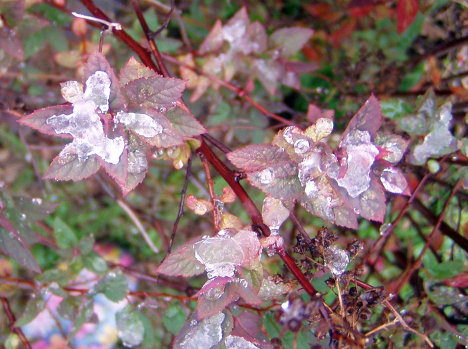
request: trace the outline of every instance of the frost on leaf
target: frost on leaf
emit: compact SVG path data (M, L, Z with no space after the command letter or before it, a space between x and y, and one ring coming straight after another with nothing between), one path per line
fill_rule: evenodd
M428 158L435 156L441 156L457 150L457 140L450 131L450 123L452 119L451 107L452 107L450 103L446 103L439 108L437 112L433 117L429 133L425 137L423 143L415 146L409 157L409 162L416 165L423 165Z
M145 114L139 113L130 113L119 111L114 118L115 123L121 123L139 135L147 138L151 138L156 136L161 133L162 133L163 129L161 125L154 120L151 116Z
M232 318L222 312L199 321L195 314L190 318L182 328L176 338L174 348L179 349L197 349L201 348L208 349L214 348L218 346L226 335L232 330Z
M386 151L386 153L383 157L383 159L393 164L398 163L402 158L405 152L409 142L398 135L379 135L375 142L375 144Z
M251 342L248 341L242 337L230 335L226 338L225 343L226 349L257 349L260 347L258 347Z
M238 242L234 240L229 236L218 236L204 239L194 244L193 248L195 253L195 257L198 262L204 265L209 279L220 277L233 277L235 273L236 267L242 264L244 257L244 253Z
M70 83L62 85L62 93L64 97L74 101L73 106L73 112L70 114L53 115L46 120L46 124L50 126L58 134L67 134L73 136L73 142L66 146L59 156L65 156L71 154L75 154L79 161L84 161L93 155L97 155L105 161L114 164L118 163L124 148L124 142L122 137L111 139L107 138L99 115L97 114L96 109L100 109L103 113L108 110L108 101L110 90L110 80L105 72L97 71L86 80L86 90L82 96L79 95L80 91L79 84L75 83Z
M347 190L349 195L354 198L356 197L368 189L370 185L370 171L375 159L379 152L376 146L372 144L369 132L365 131L361 131L356 129L348 133L341 143L341 146L346 150L346 157L341 158L340 167L345 171L343 176L338 175L336 179L339 185Z
M262 211L262 217L265 224L268 225L271 231L278 231L280 227L283 223L289 216L290 210L283 205L281 200L274 198L270 196L266 196L263 202Z

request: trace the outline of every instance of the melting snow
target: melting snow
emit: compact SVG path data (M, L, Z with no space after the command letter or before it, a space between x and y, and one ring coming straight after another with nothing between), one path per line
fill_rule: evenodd
M325 264L336 277L344 273L349 263L349 258L347 253L336 246L332 245L325 250Z
M222 328L221 326L225 318L225 313L220 313L205 319L197 323L190 328L189 332L185 335L183 340L180 344L180 347L186 349L195 349L204 348L208 349L212 348L220 342L222 338Z
M347 156L347 169L345 175L341 178L335 178L340 186L346 189L349 195L354 198L366 191L370 186L370 171L375 159L379 152L376 146L371 143L370 135L368 131L352 130L345 138L342 143L342 147L346 148Z
M72 81L62 84L62 94L66 100L73 103L73 113L68 115L64 114L56 115L52 116L46 120L46 123L51 126L57 134L69 134L73 137L73 141L65 147L61 153L61 156L76 154L80 161L85 161L90 155L97 155L107 162L113 164L117 164L124 148L124 141L122 137L110 139L105 136L103 126L99 115L97 114L96 109L100 109L103 113L108 111L108 100L110 93L110 80L106 73L101 71L97 71L86 80L86 91L82 95L82 85L75 81Z
M225 343L226 349L258 349L258 347L253 344L242 337L230 335L226 338Z
M127 127L143 137L150 138L154 137L162 133L163 129L161 125L157 122L150 116L145 114L138 113L134 113L118 112L114 118L114 122L123 124Z

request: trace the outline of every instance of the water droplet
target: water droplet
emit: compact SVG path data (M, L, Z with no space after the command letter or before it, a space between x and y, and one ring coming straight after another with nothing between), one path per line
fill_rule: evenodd
M296 154L303 154L309 150L310 146L310 141L306 139L298 139L294 144L294 150Z
M380 226L379 231L380 235L383 235L388 232L389 228L390 229L392 225L391 223L385 223Z
M315 181L311 179L307 181L305 188L305 192L307 196L313 198L317 196L319 191L319 189Z
M281 309L284 311L288 310L290 306L290 304L289 300L284 302L281 305Z
M37 205L41 205L43 201L42 200L41 198L33 198L32 201L33 204Z
M165 113L167 110L167 108L165 107L160 107L159 110L161 113Z
M274 173L273 169L269 168L268 168L266 169L265 169L259 173L259 179L262 185L268 185L272 183L274 179Z
M294 144L293 132L294 134L297 128L298 127L293 126L289 126L285 128L283 133L283 137L286 141L286 142L290 144Z
M197 320L193 319L192 321L191 319L190 326L192 326L193 327L197 325L198 321L197 323Z
M360 210L357 208L353 208L354 213L358 215L359 213L360 215Z
M213 301L218 299L221 298L224 293L224 290L220 287L210 288L205 294L205 297L209 300Z
M347 253L343 250L338 247L333 245L329 247L325 250L325 264L336 277L344 273L349 263L349 258Z
M25 221L27 218L26 214L24 213L23 212L20 216L20 220Z

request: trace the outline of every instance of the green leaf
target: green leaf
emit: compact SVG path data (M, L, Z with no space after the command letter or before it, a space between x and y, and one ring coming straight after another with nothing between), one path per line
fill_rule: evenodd
M122 341L124 346L129 347L137 346L141 344L144 338L144 334L145 330L143 322L140 317L141 313L136 310L132 310L130 306L126 306L126 307L117 313L116 314L116 323L119 337Z
M423 264L433 277L439 280L449 279L457 275L462 272L464 268L464 264L462 260L454 260L444 261L439 263L435 257L429 250L423 257Z
M113 302L118 302L123 299L124 299L127 294L128 284L126 277L122 274L120 270L114 270L109 273L99 282L95 288L96 293L103 293L107 298Z
M74 322L69 333L68 338L71 339L73 338L85 323L89 322L96 316L93 309L94 304L92 299L82 299L82 297L78 297L80 298L80 305L77 311L76 311L71 319Z
M183 325L186 317L185 310L179 303L175 302L170 303L162 318L162 322L168 331L175 335L179 332Z
M106 261L104 259L94 252L92 252L86 256L83 257L84 266L89 270L94 272L98 274L102 274L106 273L108 269Z
M63 270L57 269L50 269L45 271L41 274L36 277L36 281L43 284L46 283L50 283L55 282L59 285L62 286L66 286L70 280L70 274L67 272Z
M30 297L22 314L15 323L15 327L20 327L24 326L36 318L37 315L45 308L46 302L45 297L48 292L47 288L43 288L37 293L31 299Z
M78 241L75 233L60 217L56 217L53 223L54 235L58 246L63 249L74 247Z
M84 237L80 240L78 242L76 245L76 246L80 251L82 255L86 255L90 253L92 251L94 244L95 241L94 236L92 233L91 235Z

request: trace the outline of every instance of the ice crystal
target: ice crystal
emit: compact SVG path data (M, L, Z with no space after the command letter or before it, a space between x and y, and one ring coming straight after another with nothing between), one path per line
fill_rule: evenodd
M188 332L180 343L180 347L184 349L195 349L204 348L208 349L212 348L216 345L221 341L223 332L221 326L225 318L225 313L219 313L199 322L190 328Z
M194 244L195 258L204 265L209 279L217 277L233 277L237 266L242 264L244 257L244 252L237 242L229 236L223 235L204 239Z
M310 141L306 139L299 139L295 141L294 146L294 150L296 154L303 154L309 150L310 146Z
M100 117L95 110L98 109L102 112L108 112L108 101L110 94L110 80L106 72L97 71L86 80L86 91L82 94L82 85L75 81L72 81L62 84L62 94L67 101L73 103L73 114L66 114L54 115L47 119L46 123L52 127L57 134L68 134L73 137L73 141L65 147L61 153L61 156L76 154L80 161L84 161L93 155L97 155L107 162L113 164L117 164L124 149L124 141L122 137L118 137L113 139L106 137Z
M336 179L339 185L345 188L350 196L354 198L366 191L370 186L370 171L375 159L379 152L376 146L371 143L369 131L354 130L347 135L341 145L346 149L347 157L345 158L347 162L347 169L344 176Z
M248 341L242 337L230 335L226 338L225 343L226 349L258 349L259 347Z
M262 184L267 185L272 183L274 179L274 173L273 169L269 168L262 170L259 174L259 179Z
M403 193L407 188L407 183L405 178L400 172L395 169L390 167L383 170L380 178L383 185L387 191L392 192L398 194Z
M345 251L334 245L332 245L325 250L325 264L336 277L344 273L349 263L349 259L348 255Z
M118 112L113 120L117 123L121 123L139 135L147 138L151 138L156 136L162 133L163 127L150 116L145 114L139 113L134 113Z

